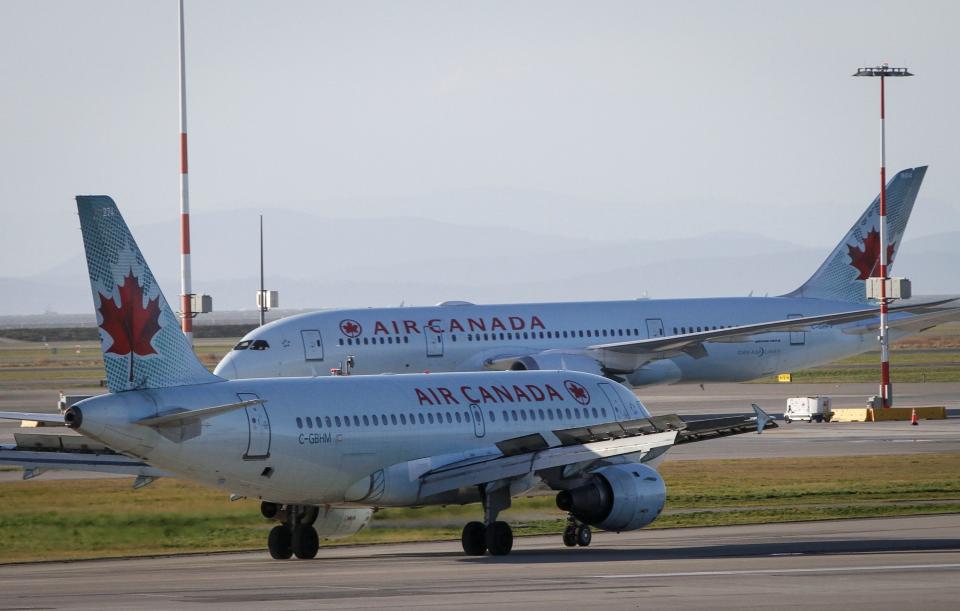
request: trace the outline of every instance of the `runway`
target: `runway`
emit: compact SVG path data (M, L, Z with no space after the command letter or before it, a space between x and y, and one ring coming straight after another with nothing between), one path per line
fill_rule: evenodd
M652 530L618 534L596 533L591 548L562 548L558 536L518 538L512 555L502 558L462 556L457 542L323 548L315 561L272 561L265 552L0 566L0 609L46 608L91 609L195 608L228 607L233 609L432 608L523 608L527 609L604 608L735 609L802 608L883 609L956 609L960 573L960 515L702 528Z

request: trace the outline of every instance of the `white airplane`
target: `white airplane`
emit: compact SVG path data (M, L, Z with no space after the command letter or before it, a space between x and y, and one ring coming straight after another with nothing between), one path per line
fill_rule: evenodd
M229 379L276 376L323 376L351 365L352 373L564 369L599 374L635 387L658 383L742 381L821 364L876 348L877 312L865 298L865 278L876 274L879 263L879 197L870 205L810 279L792 293L772 298L715 298L490 305L449 302L431 307L349 309L309 313L275 321L248 333L216 368L215 373ZM895 256L927 167L902 170L890 182L887 190L890 255ZM889 320L893 340L957 317L957 309L934 309L945 301L901 308Z
M77 202L110 393L81 401L60 414L0 412L0 418L33 420L67 426L82 435L48 435L0 448L0 463L24 466L29 477L51 467L137 474L136 488L168 474L240 496L260 499L262 515L280 522L269 534L268 548L273 558L314 558L320 537L353 533L367 524L375 508L482 502L484 519L468 523L461 534L466 554L507 555L514 545L510 525L497 519L512 497L541 484L557 491L557 504L572 516L562 539L567 546L590 544L591 526L612 531L636 530L656 520L664 506L665 486L654 465L671 445L777 426L757 407L753 417L733 417L687 422L675 416L652 417L631 391L607 379L583 372L545 371L224 380L206 370L196 358L114 202L107 196L80 196Z

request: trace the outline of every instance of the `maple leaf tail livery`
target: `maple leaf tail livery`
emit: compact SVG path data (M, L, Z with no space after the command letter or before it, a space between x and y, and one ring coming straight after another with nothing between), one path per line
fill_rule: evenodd
M815 298L857 303L866 303L865 278L879 275L880 254L879 243L879 211L880 203L878 195L810 279L785 297ZM891 270L927 168L923 166L899 171L888 183L886 191L887 200L888 262Z
M106 371L108 387L111 392L207 383L219 380L199 362L180 329L179 320L170 308L142 254L113 200L107 196L78 196L76 200Z

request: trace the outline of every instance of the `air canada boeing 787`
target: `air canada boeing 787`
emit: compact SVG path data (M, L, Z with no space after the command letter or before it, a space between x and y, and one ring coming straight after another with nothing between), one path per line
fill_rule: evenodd
M81 196L77 202L110 394L85 399L59 415L0 411L0 418L62 423L86 437L80 444L75 436L41 436L55 439L46 447L0 446L0 463L21 465L32 473L51 467L136 474L138 487L166 474L187 479L239 496L260 499L262 515L279 523L269 533L268 548L273 558L314 558L320 537L348 534L365 526L375 508L482 502L483 519L466 524L462 534L463 549L469 555L507 555L514 545L511 527L497 518L514 496L542 484L557 492L557 505L571 514L563 539L567 546L590 544L591 526L617 532L641 528L660 516L667 491L655 463L670 446L775 426L758 407L754 415L687 421L675 416L651 417L631 391L605 378L575 371L537 371L224 380L206 370L197 360L114 202L106 196Z
M599 374L634 387L657 383L743 381L775 373L807 368L875 348L878 312L865 298L865 279L877 273L879 262L879 197L869 206L809 280L789 294L766 298L718 298L486 305L450 302L431 307L349 309L308 313L275 321L248 333L217 367L216 373L227 378L327 375L351 360L353 373L563 369ZM887 185L889 260L896 255L927 167L901 170ZM894 340L957 317L957 309L936 309L937 303L896 307L888 325Z

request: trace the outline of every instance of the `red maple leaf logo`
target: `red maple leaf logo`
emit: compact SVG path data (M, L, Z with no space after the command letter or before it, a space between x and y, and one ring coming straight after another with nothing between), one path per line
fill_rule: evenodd
M99 327L111 337L113 343L105 352L120 355L131 354L130 371L130 380L133 380L133 355L145 356L157 353L151 344L152 339L160 329L159 320L160 313L159 302L159 295L143 306L143 291L132 271L124 279L123 284L117 287L121 305L117 307L113 299L100 293L101 304L99 310L104 322Z
M856 268L859 272L858 279L862 280L878 275L880 262L880 238L879 233L876 229L872 229L863 241L863 248L848 245L848 254L851 258L850 265ZM887 252L888 265L892 264L896 243L888 244Z
M564 384L564 385L568 392L578 403L585 404L590 403L590 397L588 391L581 385L568 379Z
M343 334L349 337L357 337L361 332L361 325L357 322L353 320L347 319L340 322L340 327Z

